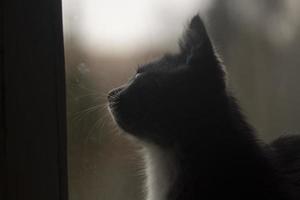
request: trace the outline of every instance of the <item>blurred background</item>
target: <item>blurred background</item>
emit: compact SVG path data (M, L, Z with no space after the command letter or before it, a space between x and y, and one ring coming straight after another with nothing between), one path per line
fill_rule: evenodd
M68 144L70 200L142 200L143 192L142 184L143 180L141 158L135 153L138 147L119 134L108 113L105 105L107 91L127 81L135 72L137 65L148 61L167 52L174 51L178 48L177 42L187 24L188 19L197 13L202 15L210 35L215 46L226 66L228 73L229 85L234 94L239 100L243 110L252 126L257 130L258 137L267 142L283 134L300 134L300 128L300 77L300 1L294 0L158 0L63 0L65 47L67 79L68 109Z

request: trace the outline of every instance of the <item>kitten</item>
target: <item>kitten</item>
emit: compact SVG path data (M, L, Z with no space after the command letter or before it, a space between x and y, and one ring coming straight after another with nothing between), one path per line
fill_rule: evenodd
M254 132L245 120L235 100L227 90L223 68L218 59L202 22L199 16L195 16L191 21L180 43L180 53L164 56L160 59L140 67L135 76L125 85L111 91L108 96L110 110L118 126L128 134L136 138L145 148L147 187L147 200L206 200L211 199L252 200L256 199L279 200L300 200L300 137L292 137L279 139L270 145L262 145L257 139Z

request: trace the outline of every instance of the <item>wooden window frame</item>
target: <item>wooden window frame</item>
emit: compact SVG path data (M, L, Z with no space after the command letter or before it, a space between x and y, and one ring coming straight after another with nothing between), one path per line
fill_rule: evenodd
M67 200L68 196L67 183L67 151L66 128L66 106L65 83L64 54L61 0L1 0L0 7L1 28L0 33L0 157L0 199L7 200Z

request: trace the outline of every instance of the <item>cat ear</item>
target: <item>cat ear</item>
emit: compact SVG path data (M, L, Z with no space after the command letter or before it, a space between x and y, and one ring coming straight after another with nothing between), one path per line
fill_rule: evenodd
M198 14L192 18L192 19L188 27L179 43L182 56L183 54L187 60L187 64L193 64L199 62L204 60L202 59L209 59L214 58L214 52L213 47L210 40L203 22Z

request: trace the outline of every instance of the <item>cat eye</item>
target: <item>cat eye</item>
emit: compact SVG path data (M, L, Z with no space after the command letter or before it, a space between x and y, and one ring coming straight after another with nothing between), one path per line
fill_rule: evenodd
M144 65L138 65L136 72L136 74L140 74L138 76L144 71Z
M136 73L135 78L134 76L135 79L139 77L141 74L142 73Z

